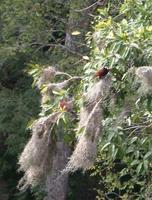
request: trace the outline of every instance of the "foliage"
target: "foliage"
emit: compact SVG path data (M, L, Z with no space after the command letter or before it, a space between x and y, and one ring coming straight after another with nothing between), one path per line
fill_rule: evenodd
M95 18L94 34L88 34L88 43L91 47L91 62L85 66L86 76L86 81L91 82L90 76L102 65L107 66L111 69L113 84L113 96L104 105L104 110L103 128L104 132L99 145L99 154L96 165L93 171L92 175L98 177L100 176L99 187L97 187L98 196L97 199L112 199L148 199L148 195L150 195L152 188L151 182L152 142L150 133L151 131L151 92L145 95L143 92L139 93L140 84L136 78L134 72L135 68L145 65L151 65L152 59L151 55L152 43L151 15L147 8L152 4L150 0L140 1L126 0L119 8L119 13L112 12L113 5L109 5L108 7L99 10L100 15Z
M19 175L17 172L17 168L16 164L17 160L17 156L22 150L25 144L25 142L29 136L29 132L26 128L29 121L36 117L39 111L38 92L31 89L30 84L24 87L19 88L13 91L5 88L1 88L0 95L1 102L0 109L0 138L4 140L1 146L1 154L0 163L1 169L0 176L8 182L8 186L10 191L10 198L14 199L13 198L16 192L16 186ZM28 83L26 80L23 85ZM28 80L29 84L31 81Z
M88 60L88 62L84 67L85 74L80 84L75 83L68 88L53 92L55 99L45 102L45 111L40 115L48 115L53 111L61 111L59 104L60 100L64 97L73 96L74 102L74 110L79 114L83 99L82 95L94 82L94 74L102 65L111 69L109 74L112 78L112 89L110 97L106 99L102 106L104 110L102 123L103 125L102 136L99 143L97 163L91 171L93 177L88 177L90 182L95 179L99 184L95 184L98 199L148 199L152 189L152 176L151 172L152 164L152 141L151 137L152 109L152 100L151 93L144 93L140 88L140 82L135 74L136 68L145 65L150 66L152 61L152 17L151 10L152 4L151 0L138 0L112 1L104 8L98 10L99 15L95 17L92 31L87 34L87 44L90 49L90 56L74 54L67 49L63 48L66 32L68 15L70 6L69 1L57 0L50 1L16 0L3 0L0 7L1 25L0 42L0 98L1 102L0 109L0 131L4 144L0 145L2 150L0 159L1 169L0 176L10 181L10 199L41 199L44 197L39 188L35 188L30 192L19 194L15 189L18 176L14 171L17 169L16 160L29 136L29 131L25 130L31 120L35 119L40 110L39 105L39 94L32 83L33 80L28 76L33 76L36 82L46 65L53 65L57 69L61 71L67 72L71 75L82 75L82 64ZM56 127L57 130L62 128L64 140L72 145L75 143L76 121L71 121L71 116L67 113L62 111L62 115ZM79 183L75 174L70 181L70 191L69 198L74 199L77 195L74 186L75 182ZM75 38L81 37L82 31L80 25L80 30L72 30ZM84 2L78 1L71 5L73 9L77 8L77 3L80 3L83 8ZM53 82L59 82L64 80L64 77L53 78ZM84 17L82 12L72 13L77 18L81 15ZM42 97L46 89L45 84L41 89ZM84 190L82 186L79 190Z

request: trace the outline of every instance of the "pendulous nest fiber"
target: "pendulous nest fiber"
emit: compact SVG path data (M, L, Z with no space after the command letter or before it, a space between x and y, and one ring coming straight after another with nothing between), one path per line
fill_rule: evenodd
M135 72L136 76L141 83L141 87L139 89L139 93L143 94L147 94L152 93L152 67L150 66L145 66L137 68Z
M101 127L102 113L102 104L107 95L109 94L111 86L111 79L108 75L106 78L100 80L96 83L93 86L93 87L88 90L84 97L84 104L80 111L80 119L78 127L79 128L77 129L82 131L79 137L78 138L76 146L74 151L70 158L68 163L66 167L63 171L63 173L73 172L79 169L86 170L90 169L94 164L96 157L97 149L97 145L99 137L102 133Z
M52 158L51 153L54 144L53 143L51 135L51 131L53 127L53 125L57 120L60 114L60 112L56 112L46 117L42 117L36 121L33 125L32 130L32 136L31 138L25 147L22 153L19 158L19 162L18 163L20 167L19 170L25 172L24 177L20 180L19 184L19 188L21 189L25 189L28 185L32 185L33 186L39 183L45 179L50 169L51 162Z

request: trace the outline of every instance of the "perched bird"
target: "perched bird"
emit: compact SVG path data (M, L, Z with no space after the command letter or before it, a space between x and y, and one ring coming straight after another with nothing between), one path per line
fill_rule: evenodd
M60 100L60 101L59 105L61 109L67 112L71 113L74 118L77 118L77 116L76 112L73 111L73 101L71 100L64 99Z
M108 73L110 70L108 68L104 67L102 67L102 68L98 70L95 74L95 77L99 77L101 79L105 77Z
M72 109L72 107L71 102L67 101L63 99L61 100L60 101L60 108L63 110L68 111Z

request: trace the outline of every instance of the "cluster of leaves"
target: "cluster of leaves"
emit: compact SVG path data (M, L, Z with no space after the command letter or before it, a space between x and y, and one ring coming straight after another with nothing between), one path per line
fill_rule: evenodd
M134 74L132 70L134 68L146 65L151 65L152 59L151 48L152 50L152 39L151 12L148 7L152 5L151 0L141 1L127 0L121 4L117 13L113 11L113 5L109 5L105 8L99 10L99 15L95 18L94 33L88 34L88 43L92 49L91 60L85 67L86 75L86 81L91 82L90 75L102 65L111 68L114 94L114 104L111 99L106 103L103 124L103 135L99 147L99 152L98 161L93 171L93 175L100 178L99 187L97 187L98 199L148 199L152 190L151 182L152 182L151 170L152 166L152 142L150 133L152 128L151 123L151 105L152 107L151 101L152 97L151 94L143 95L138 93L138 88L139 86L135 80ZM126 103L130 106L130 108L128 116L123 116L121 115Z
M59 102L64 96L73 95L75 98L74 110L78 111L82 100L82 86L85 90L92 81L92 75L102 64L112 69L112 74L113 88L116 98L114 105L109 99L104 109L103 130L103 134L99 147L98 161L92 173L99 182L99 186L95 186L98 193L98 199L108 198L106 199L147 199L152 189L151 181L152 155L152 141L150 136L152 119L151 112L151 93L147 96L140 96L137 92L138 85L134 84L134 75L130 75L128 71L131 67L138 67L144 65L150 65L152 61L152 19L151 10L152 4L151 0L127 0L123 2L115 0L104 9L99 9L99 15L95 18L94 32L88 34L88 44L91 50L90 62L88 62L84 69L86 75L81 86L73 85L67 90L63 90L59 92L54 92L56 99L54 102L48 102L46 107L48 107L47 114L53 111L59 111ZM1 146L3 156L0 160L2 166L0 175L5 178L9 175L13 174L16 169L16 158L18 154L22 149L29 134L25 129L29 121L38 114L39 108L38 106L37 93L31 86L31 79L27 76L23 70L26 66L27 61L33 63L31 75L36 77L42 70L41 65L48 63L51 59L52 64L58 65L61 71L60 65L72 75L76 72L80 75L81 69L74 68L77 58L71 56L62 49L58 50L58 45L64 43L67 15L69 8L69 1L57 0L59 1L44 1L40 0L36 1L30 0L18 1L2 0L0 8L0 15L1 19L0 23L2 28L0 36L1 45L0 46L0 86L0 98L1 102L0 111L0 132L5 144ZM71 123L69 114L63 111L62 116L58 124L57 129L63 129L65 141L73 143L75 123ZM123 107L124 102L128 102L131 106L130 114L120 122L118 119ZM13 198L20 199L31 199L26 192L24 196L18 194ZM42 199L41 195L38 188L34 192L36 195L36 199ZM29 56L24 60L24 56L20 56L19 51ZM10 159L15 166L10 166ZM12 200L15 192L12 191ZM72 193L70 198L75 198ZM120 6L114 6L118 2ZM16 183L13 183L13 190ZM63 81L58 79L54 81ZM44 54L48 51L48 55Z
M132 127L126 129L115 125L115 119L110 118L106 118L104 122L104 134L102 138L101 142L99 146L99 154L98 161L96 165L94 175L100 175L101 179L99 182L100 187L98 187L99 200L106 196L106 192L110 199L110 193L115 192L114 197L118 197L125 199L144 199L148 198L148 194L150 194L151 190L151 177L152 145L152 141L150 135L151 130L151 126L144 126L136 125L136 128ZM137 121L137 114L131 116L131 121ZM149 120L151 124L151 113Z

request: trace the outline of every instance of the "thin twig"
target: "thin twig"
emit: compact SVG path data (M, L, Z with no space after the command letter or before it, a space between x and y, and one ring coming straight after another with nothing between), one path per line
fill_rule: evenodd
M78 12L82 12L87 10L93 7L102 1L100 0L98 0L98 1L85 8L81 9L74 9L74 11Z
M130 127L128 127L122 130L126 131L124 130L136 129L143 128L147 128L152 126L152 123L146 126L147 125L138 125Z
M58 70L55 75L65 75L69 77L69 78L73 78L72 77L70 74L62 72L58 72Z
M64 82L53 83L49 83L47 86L47 90L48 92L52 90L53 89L62 89L68 86L71 81L76 80L82 80L83 77L77 76L75 76L70 78L67 80L62 81Z
M82 56L85 56L80 53L71 49L64 45L58 44L46 44L44 45L45 44L42 45L35 50L35 52L37 52L41 49L46 46L51 47L61 47L61 48L66 50L73 54L74 54L82 58L84 57Z

